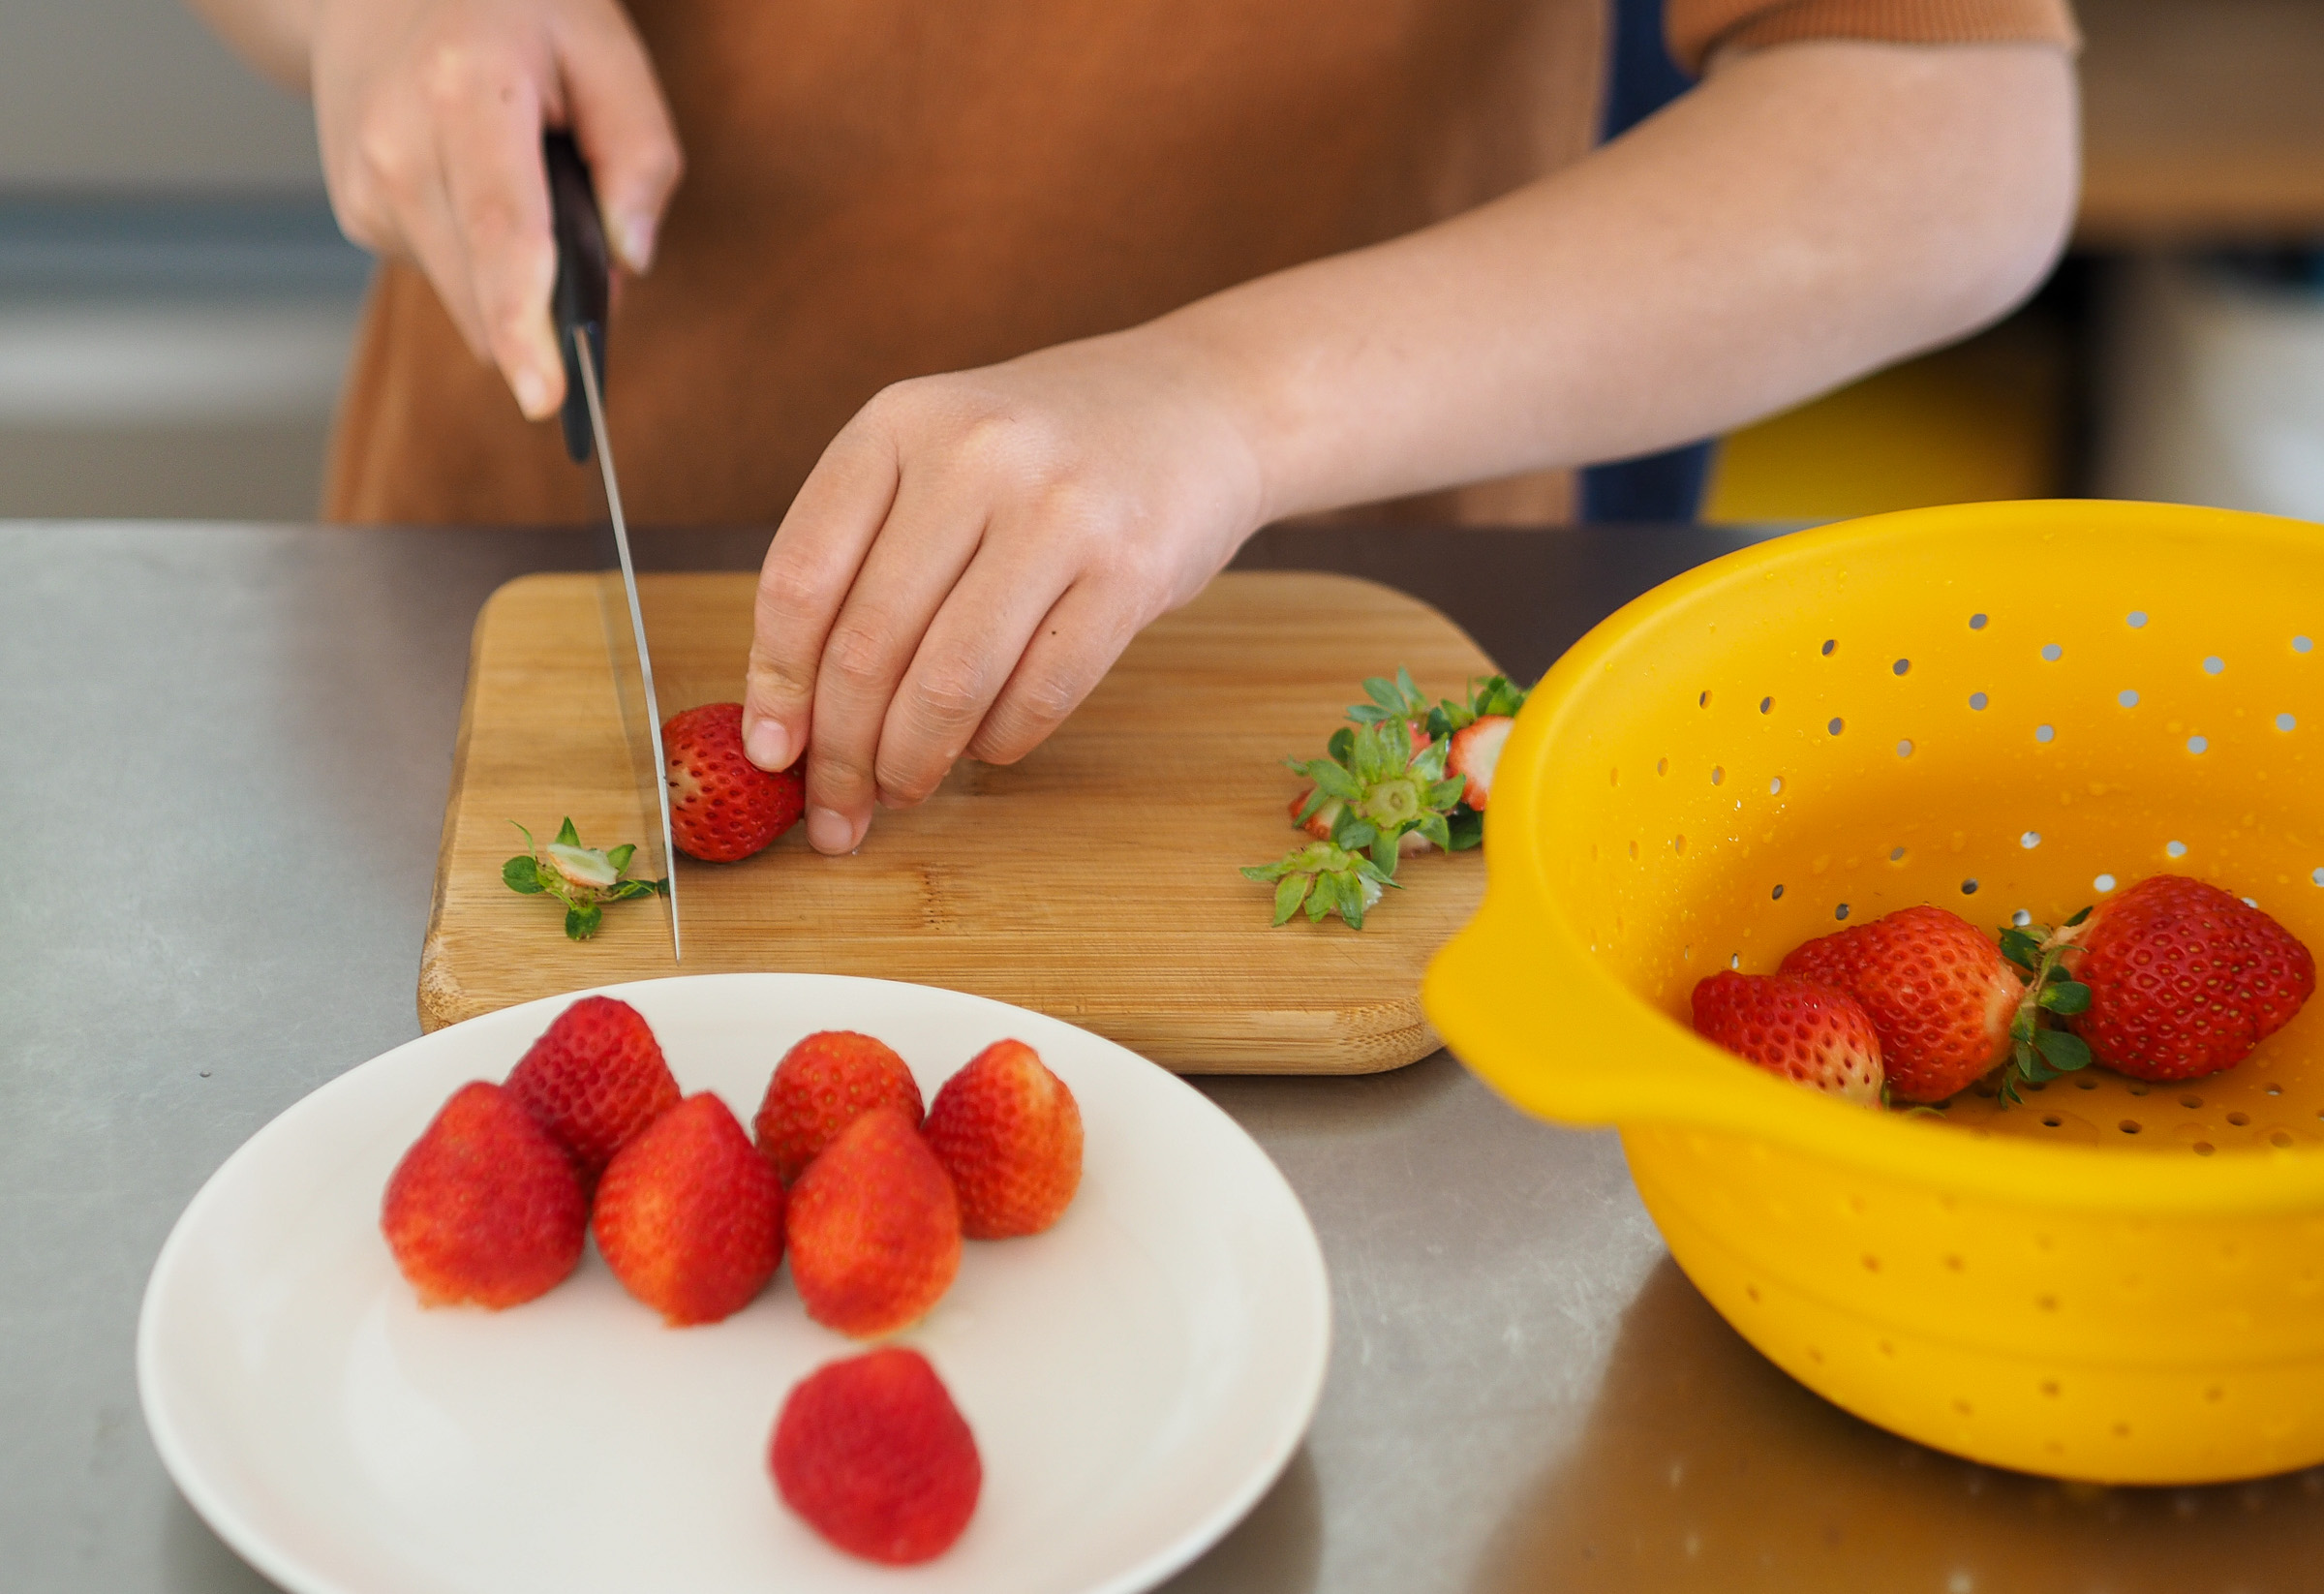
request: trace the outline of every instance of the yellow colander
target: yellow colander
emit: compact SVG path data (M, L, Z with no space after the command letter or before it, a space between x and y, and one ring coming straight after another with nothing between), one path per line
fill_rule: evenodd
M2131 504L2059 502L1957 506L1881 516L1764 542L1668 582L1601 624L1537 688L1502 756L1487 827L1488 894L1477 917L1434 961L1422 991L1427 1014L1465 1062L1522 1110L1571 1124L1618 1123L1637 1188L1678 1262L1718 1310L1769 1359L1834 1402L1895 1432L1987 1463L2097 1482L2189 1483L2246 1478L2324 1460L2324 1000L2228 1074L2153 1087L2095 1068L2029 1092L2022 1107L1965 1093L1937 1119L1856 1108L1758 1072L1696 1037L1685 1022L1692 986L1715 968L1769 971L1794 943L1916 903L1941 904L1990 929L2017 915L2053 923L2154 873L2190 874L2247 896L2324 953L2324 527L2248 514Z

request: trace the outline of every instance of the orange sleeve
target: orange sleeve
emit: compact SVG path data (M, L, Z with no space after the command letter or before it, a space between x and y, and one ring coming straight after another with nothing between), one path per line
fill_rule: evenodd
M1758 47L1812 39L1853 39L1927 44L2031 42L2075 47L2080 42L2067 0L1668 0L1666 15L1667 40L1673 59L1690 75L1699 75L1708 56L1720 47Z

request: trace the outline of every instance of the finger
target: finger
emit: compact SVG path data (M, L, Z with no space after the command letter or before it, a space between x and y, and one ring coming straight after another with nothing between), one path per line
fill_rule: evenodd
M647 53L625 10L604 3L562 15L557 45L570 126L592 171L608 239L622 264L640 275L650 268L663 212L683 171L683 156L672 117Z
M788 768L808 745L817 674L830 629L894 501L898 478L897 453L885 430L866 414L858 415L827 447L783 518L764 559L754 600L753 636L746 679L744 735L748 757L770 772Z
M1069 588L1038 624L1006 684L967 747L970 755L991 764L1015 763L1040 745L1088 695L1149 618L1094 581L1081 581Z
M974 556L985 526L981 511L964 508L956 475L933 471L904 474L895 503L829 631L817 671L806 791L810 843L827 853L852 850L863 840L878 791L874 764L891 702L934 616Z
M911 806L928 798L965 750L1009 681L1028 643L1069 580L1040 540L1014 540L1012 553L997 553L1001 537L988 538L932 620L890 703L879 735L873 770L880 803L892 807Z
M466 256L469 283L487 354L502 371L526 416L537 420L555 413L564 398L564 368L548 308L557 267L541 143L543 113L537 66L509 51L477 50L446 54L431 72L430 86L437 109L437 139L445 177L447 206Z
M418 94L398 94L367 112L349 136L324 140L334 213L346 236L379 256L412 261L424 273L464 342L480 360L488 355L471 290L466 257L446 200L435 132Z

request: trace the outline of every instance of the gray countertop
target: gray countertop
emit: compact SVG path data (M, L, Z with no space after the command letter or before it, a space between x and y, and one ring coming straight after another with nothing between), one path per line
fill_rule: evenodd
M413 996L472 623L485 595L512 574L581 563L588 542L563 532L378 532L165 524L0 523L0 832L10 882L0 935L0 1589L212 1594L267 1588L186 1507L158 1462L138 1409L132 1344L145 1273L182 1206L236 1145L317 1085L418 1033ZM1631 1188L1617 1139L1521 1119L1442 1054L1386 1077L1204 1082L1282 1166L1317 1225L1333 1279L1335 1350L1316 1426L1281 1481L1242 1526L1169 1586L1177 1594L1630 1589L2248 1591L2324 1587L2324 1470L2247 1486L2172 1490L2073 1488L1970 1465L1868 1428L1797 1387L1736 1339L1674 1269ZM1271 531L1244 563L1350 569L1406 586L1451 612L1514 670L1530 675L1617 602L1746 535L1666 527L1566 532ZM749 566L764 532L648 536L641 562L663 567Z

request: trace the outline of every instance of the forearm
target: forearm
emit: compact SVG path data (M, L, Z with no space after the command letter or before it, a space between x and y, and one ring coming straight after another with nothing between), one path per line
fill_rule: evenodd
M284 86L303 95L310 92L309 70L313 0L189 0L189 5L253 67Z
M1248 283L1127 335L1206 372L1229 393L1264 481L1264 519L1648 450L1720 432L1990 321L2034 288L2055 258L2071 216L2077 171L2072 67L2061 52L2035 46L1917 46L1833 42L1789 46L1735 59L1662 114L1571 168L1482 208L1408 237Z

